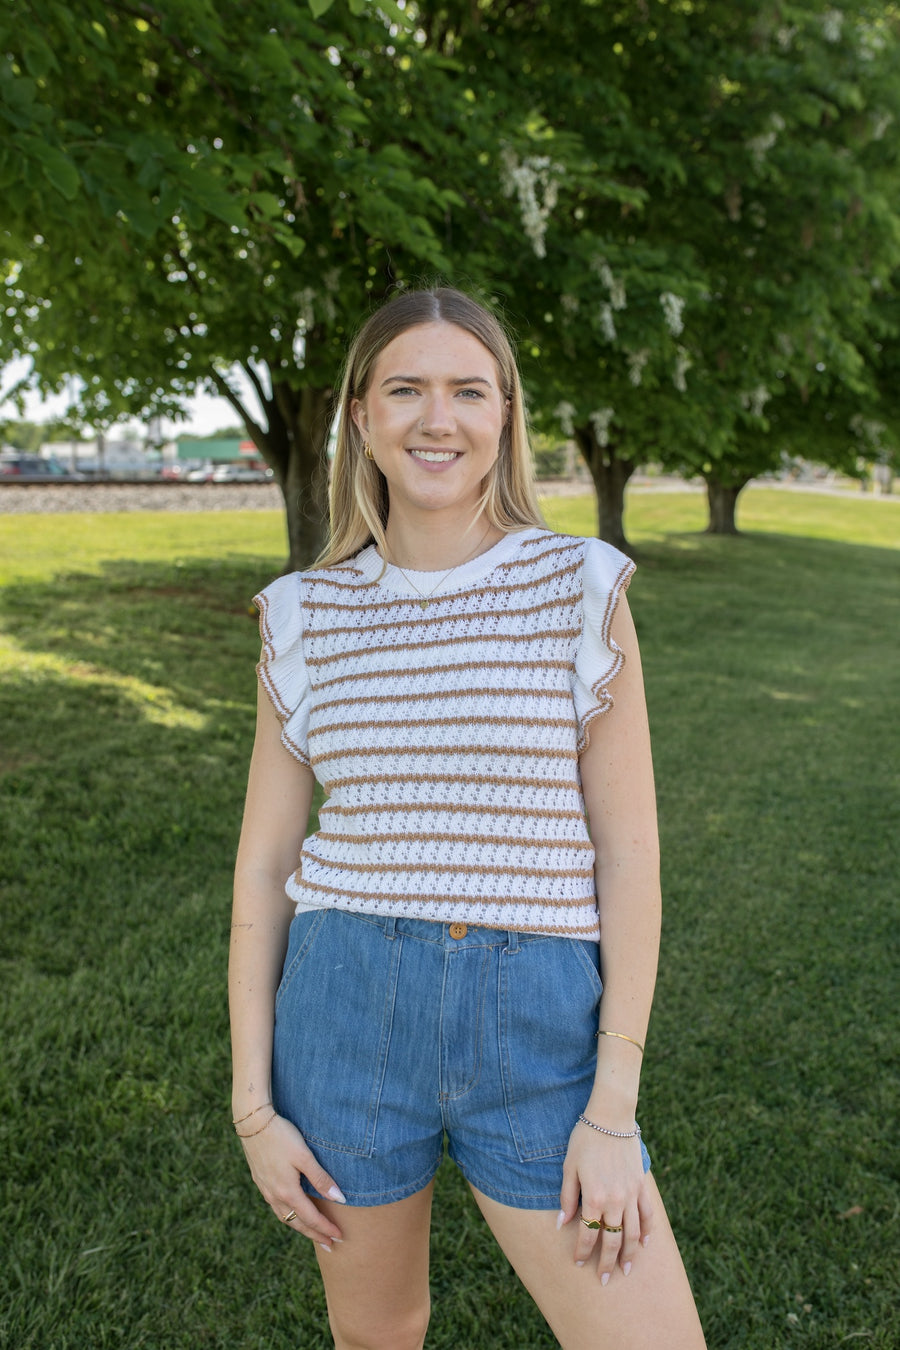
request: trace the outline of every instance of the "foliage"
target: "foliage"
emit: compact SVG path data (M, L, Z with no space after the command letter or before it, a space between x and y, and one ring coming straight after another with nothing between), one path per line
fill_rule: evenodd
M253 723L256 634L245 599L280 566L282 523L277 512L202 515L54 516L6 517L0 541L4 737L1 764L4 1047L0 1076L5 1251L1 1343L20 1350L97 1350L296 1345L321 1350L331 1344L314 1256L256 1198L229 1126L225 995L229 879ZM694 534L703 505L695 493L632 493L628 528L641 552L631 600L640 630L655 738L667 904L660 986L648 1044L641 1119L713 1348L827 1349L846 1341L889 1350L900 1338L895 1291L896 1183L890 1171L896 1089L894 923L898 840L890 818L898 763L897 723L884 715L897 670L885 631L897 631L897 503L751 489L742 505L747 536L731 543ZM549 1350L554 1343L481 1224L462 1181L449 1165L440 1172L432 1247L434 1350ZM580 502L589 533L592 503Z
M537 113L534 153L556 165L552 208L545 212L530 254L502 256L518 309L527 316L525 348L541 414L574 426L602 495L622 488L633 465L654 460L735 489L780 462L786 424L797 427L810 401L829 406L834 435L822 436L817 454L828 462L846 463L854 416L888 421L895 444L900 437L894 386L878 369L898 340L896 312L889 312L900 258L900 198L897 191L897 137L885 133L900 120L900 51L895 10L859 2L837 10L824 3L743 7L720 2L678 6L638 1L630 5L553 8L489 7L494 23L479 39L485 47L505 39L504 66L517 51ZM577 134L591 172L572 179L555 138ZM796 407L790 418L776 412L782 402Z
M273 469L286 497L293 564L310 560L321 541L321 455L343 351L362 310L396 286L444 275L498 303L518 332L537 422L554 435L571 424L601 492L601 532L620 539L625 485L637 462L658 461L732 490L775 464L808 418L829 462L845 463L864 445L882 455L899 443L896 280L900 263L897 144L900 82L896 8L855 0L835 10L826 0L744 6L627 0L617 6L454 0L434 7L345 1L152 0L137 13L121 0L89 0L75 12L61 0L11 0L0 15L0 113L9 128L0 173L24 183L3 205L10 292L0 358L31 354L41 388L56 390L73 370L85 381L82 414L100 425L121 414L172 412L198 384L224 392ZM259 412L228 381L237 365L258 394ZM64 79L58 53L66 51L78 78Z
M197 383L211 384L228 397L274 469L291 509L293 561L308 561L321 539L322 499L315 477L327 428L329 397L350 330L371 293L379 297L399 278L395 252L409 269L435 269L444 261L435 227L454 200L453 190L439 188L422 172L412 173L397 132L411 114L404 87L411 38L387 17L396 7L356 4L316 20L302 0L275 0L253 7L236 0L162 0L141 10L141 19L117 0L92 0L89 15L53 3L38 19L26 0L13 0L0 33L13 88L30 87L20 137L32 149L41 128L54 127L68 154L66 175L29 172L32 191L8 236L11 301L0 356L31 355L41 387L57 388L74 368L84 382L82 413L99 425L125 412L147 416L173 410ZM52 52L66 50L73 24L82 36L74 48L79 79L61 80L54 66L28 77L32 35ZM262 417L242 402L226 374L239 364L261 400ZM74 202L70 219L58 206L68 193ZM310 520L305 530L296 503L301 495ZM25 239L27 221L42 232Z

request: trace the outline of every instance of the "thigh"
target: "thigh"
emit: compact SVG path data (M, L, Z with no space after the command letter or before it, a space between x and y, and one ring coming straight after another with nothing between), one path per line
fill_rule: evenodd
M423 1190L403 1200L375 1207L347 1207L316 1199L314 1203L342 1229L342 1241L334 1243L331 1253L316 1249L325 1288L330 1323L336 1349L364 1347L368 1350L421 1350L429 1319L429 1237L433 1184Z
M594 1260L579 1269L573 1260L577 1218L557 1233L556 1212L511 1209L473 1190L477 1203L502 1249L565 1350L667 1350L703 1350L705 1341L683 1265L655 1183L649 1175L646 1184L652 1188L653 1228L647 1248L639 1252L627 1277L618 1269L605 1287L600 1284Z

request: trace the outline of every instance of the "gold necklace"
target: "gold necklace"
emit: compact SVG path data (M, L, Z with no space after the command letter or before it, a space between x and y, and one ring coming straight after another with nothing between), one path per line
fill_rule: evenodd
M483 535L471 553L442 576L430 591L424 592L413 582L406 572L397 563L393 564L420 598L419 603L422 610L426 609L435 593L448 579L453 573L477 555L489 534L491 527L490 522Z

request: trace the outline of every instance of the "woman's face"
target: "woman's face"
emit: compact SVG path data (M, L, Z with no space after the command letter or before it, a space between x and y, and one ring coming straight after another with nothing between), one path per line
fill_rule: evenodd
M483 480L497 459L501 432L508 413L494 358L478 339L450 322L436 321L412 327L387 344L374 363L365 397L353 401L350 412L387 482L391 513L454 512L467 524L481 494Z

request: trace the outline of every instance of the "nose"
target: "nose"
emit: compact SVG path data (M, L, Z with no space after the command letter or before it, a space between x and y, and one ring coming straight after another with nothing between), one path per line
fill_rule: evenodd
M429 391L419 422L419 429L423 434L433 437L453 434L456 424L451 393L442 391Z

